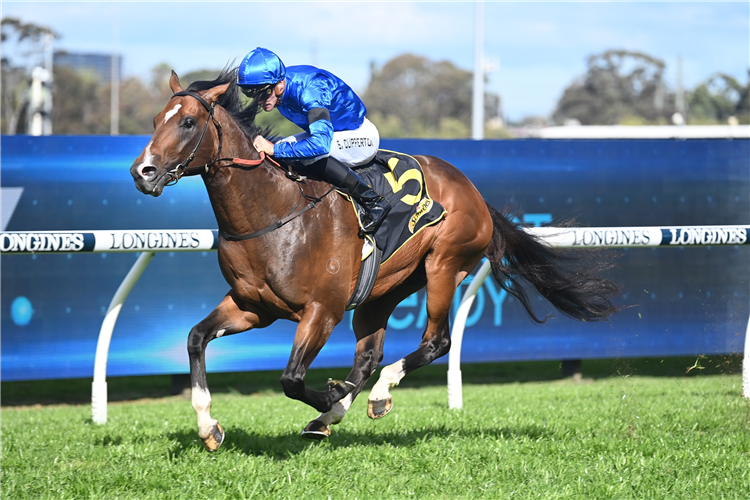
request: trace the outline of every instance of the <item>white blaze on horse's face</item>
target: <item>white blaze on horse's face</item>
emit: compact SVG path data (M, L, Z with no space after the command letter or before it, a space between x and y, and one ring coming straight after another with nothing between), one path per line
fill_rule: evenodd
M181 104L177 104L173 109L166 113L164 123L166 124L168 120L176 114L182 106Z
M153 160L153 156L151 153L151 146L153 142L152 140L147 146L144 152L143 162L141 163L150 165Z
M144 171L144 167L153 167L153 156L151 152L151 146L154 141L151 141L144 150L142 162L136 167L138 172L143 178L147 179L151 176Z

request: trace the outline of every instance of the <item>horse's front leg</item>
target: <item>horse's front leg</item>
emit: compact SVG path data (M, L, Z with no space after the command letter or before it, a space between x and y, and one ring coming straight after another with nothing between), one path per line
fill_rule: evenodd
M327 438L331 433L330 426L341 423L353 401L362 390L383 359L383 350L386 331L389 318L399 303L404 299L422 287L424 283L420 276L415 276L402 286L386 295L357 307L353 315L352 324L357 341L353 365L351 371L345 381L354 387L352 391L342 399L334 404L331 410L320 415L306 426L302 433L302 437L313 440L319 440Z
M325 391L316 391L305 387L305 378L307 370L328 339L334 327L343 317L343 309L338 313L333 313L330 307L326 307L319 303L314 303L307 306L298 327L287 366L281 377L281 384L287 397L301 401L324 413L330 411L334 404L339 401L352 391L354 387L351 383L330 380Z
M188 351L190 367L192 394L192 406L196 413L199 436L208 451L216 451L224 441L225 434L223 429L216 420L211 417L210 413L212 402L207 382L205 362L205 353L207 345L210 341L219 337L239 333L257 327L263 327L273 322L273 318L259 310L251 310L247 307L243 309L239 306L234 293L230 292L216 308L203 320L191 329L188 339Z
M353 367L346 379L347 389L352 390L338 401L334 403L330 410L322 413L307 425L300 435L304 438L311 440L321 440L329 437L331 433L330 426L338 424L343 420L353 401L363 388L368 379L376 369L383 357L383 343L385 336L385 328L380 328L374 333L364 338L358 339ZM330 381L329 386L337 382Z

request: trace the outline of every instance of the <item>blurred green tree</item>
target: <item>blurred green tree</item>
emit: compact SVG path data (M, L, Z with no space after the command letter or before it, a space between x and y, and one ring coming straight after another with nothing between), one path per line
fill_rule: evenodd
M30 77L33 66L43 66L45 45L49 37L60 38L58 34L50 28L32 23L25 23L19 19L12 17L5 17L0 21L1 31L0 40L3 46L0 62L0 99L2 111L0 129L7 134L24 133L26 129L25 113L29 100Z
M710 124L717 123L726 124L733 116L739 123L750 124L750 70L747 83L743 84L731 76L721 73L716 73L695 88L688 98L688 118L691 123L705 123Z
M370 82L362 98L368 110L368 118L377 125L382 137L411 137L466 138L470 136L471 126L473 74L456 66L450 61L432 61L425 57L406 53L391 59L380 68L372 65ZM487 92L485 96L485 116L494 117L498 112L499 107L498 96Z
M663 80L665 62L644 53L620 50L609 50L604 53L590 56L588 60L588 69L585 75L578 79L565 89L552 116L555 122L561 124L568 120L576 120L584 125L613 125L625 122L667 123L676 109L674 94L669 93Z
M111 84L102 82L93 72L58 65L54 70L55 78L53 120L55 134L71 134L75 135L96 134L109 134L111 117ZM171 95L171 91L163 93L149 88L138 78L130 77L120 80L119 103L120 110L119 119L119 133L125 135L147 135L153 133L153 118L164 106Z
M54 68L55 88L54 86L53 129L55 134L83 135L88 134L108 134L110 117L109 96L104 101L103 90L100 80L93 73L59 65Z

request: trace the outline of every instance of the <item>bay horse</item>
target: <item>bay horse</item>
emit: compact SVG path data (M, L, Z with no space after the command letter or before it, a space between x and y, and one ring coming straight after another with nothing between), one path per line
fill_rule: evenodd
M410 372L446 354L450 347L449 312L456 288L485 256L491 263L492 272L499 285L518 299L533 321L545 322L536 316L521 282L527 282L564 314L585 321L604 319L617 310L609 300L618 287L598 274L611 265L600 258L593 264L570 258L534 239L507 215L491 207L465 175L449 163L432 156L415 156L424 169L426 192L448 212L442 221L421 231L382 265L369 299L355 309L352 320L356 343L352 369L345 381L330 381L322 392L305 387L306 372L344 314L347 301L358 280L363 242L351 203L322 181L292 179L276 162L259 154L252 145L255 135L270 133L256 124L257 103L242 103L236 85L236 68L225 68L216 80L193 82L185 91L173 71L169 83L174 95L154 120L154 135L129 169L139 191L156 197L185 174L202 176L219 227L218 262L230 290L214 310L190 330L187 343L192 387L192 404L197 416L198 433L208 451L218 450L225 438L225 431L210 414L211 400L205 370L205 349L213 339L271 325L277 318L298 322L289 360L280 381L286 396L304 402L322 413L303 430L303 437L320 440L330 435L330 425L340 423L352 402L381 362L388 318L401 301L426 286L427 324L417 350L383 369L368 398L368 416L379 419L392 409L391 390Z

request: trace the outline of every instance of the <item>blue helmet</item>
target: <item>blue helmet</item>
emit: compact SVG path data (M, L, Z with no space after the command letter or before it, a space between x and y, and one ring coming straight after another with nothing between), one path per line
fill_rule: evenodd
M238 69L238 85L243 86L274 85L284 79L286 72L285 66L278 56L270 50L258 47L249 53L242 61Z

